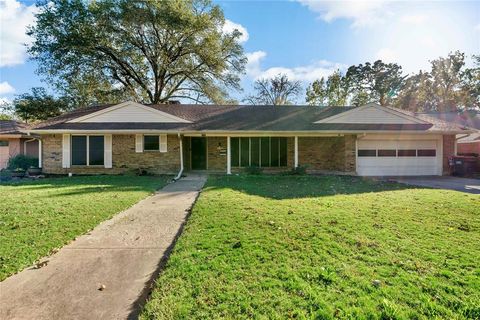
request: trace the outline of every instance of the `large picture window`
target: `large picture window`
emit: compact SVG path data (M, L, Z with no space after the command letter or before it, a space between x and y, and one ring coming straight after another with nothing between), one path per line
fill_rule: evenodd
M77 135L71 137L71 147L72 165L81 165L85 166L92 165L104 165L104 136L75 136Z
M233 137L231 140L231 167L246 167L250 166L267 167L276 167L287 166L287 138L279 137L243 137L239 138Z

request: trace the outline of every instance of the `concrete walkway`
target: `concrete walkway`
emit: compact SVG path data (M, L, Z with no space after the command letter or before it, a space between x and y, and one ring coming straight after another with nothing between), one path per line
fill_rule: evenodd
M160 267L164 264L176 238L181 232L189 211L206 180L206 176L196 175L187 177L168 185L154 195L138 203L131 208L104 222L88 234L80 237L49 258L47 265L39 269L28 268L0 283L0 319L117 319L136 318L139 310L149 292L151 282L158 274ZM102 285L106 287L99 291Z

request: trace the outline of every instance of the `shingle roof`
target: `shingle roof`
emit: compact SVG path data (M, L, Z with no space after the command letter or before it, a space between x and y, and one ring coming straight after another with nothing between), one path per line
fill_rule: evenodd
M79 130L161 130L184 131L338 131L396 131L400 130L423 131L463 131L458 125L423 115L418 115L407 111L394 109L407 115L414 116L428 122L424 124L349 124L315 123L315 122L352 109L356 107L327 107L305 106L239 106L217 105L176 105L147 105L150 107L190 121L191 123L91 123L84 122L68 123L67 121L107 108L113 105L104 105L77 110L52 119L35 126L35 129L48 130L52 129Z
M455 123L459 125L468 127L478 129L480 130L480 112L476 111L466 111L461 113L453 112L433 112L421 114L423 115L432 117L448 122Z
M15 120L0 120L0 134L7 135L5 134L10 134L15 135L22 134L22 130L26 130L30 127L26 124Z

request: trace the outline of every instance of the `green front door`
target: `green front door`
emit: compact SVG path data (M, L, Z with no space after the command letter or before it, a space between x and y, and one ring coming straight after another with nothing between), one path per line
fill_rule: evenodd
M207 163L206 159L207 151L207 143L206 138L200 137L192 137L191 140L191 150L192 170L206 170L207 168Z

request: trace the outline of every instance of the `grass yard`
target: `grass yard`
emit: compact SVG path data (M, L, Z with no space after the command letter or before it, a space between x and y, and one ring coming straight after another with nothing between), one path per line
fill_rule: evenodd
M87 232L101 222L132 205L167 183L169 177L105 176L90 176L86 177L58 178L44 179L33 182L25 182L0 185L0 281L32 264L40 258L49 254L53 249L61 247L76 237Z
M303 319L480 319L480 196L458 192L408 187L399 184L374 182L353 177L234 176L230 177L211 177L194 208L191 216L142 314L141 319L273 319L296 318Z

